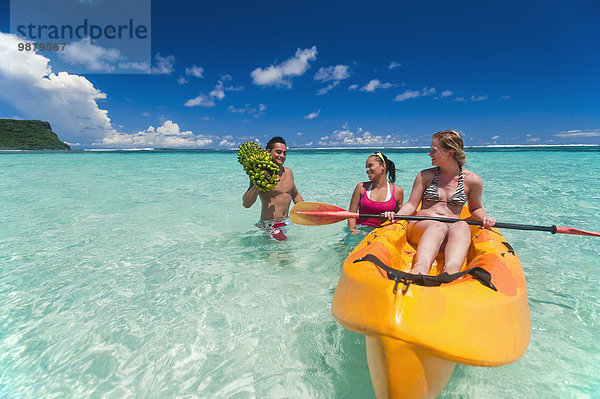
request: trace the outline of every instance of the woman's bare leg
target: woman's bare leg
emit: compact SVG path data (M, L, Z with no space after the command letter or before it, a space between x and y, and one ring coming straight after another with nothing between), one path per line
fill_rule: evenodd
M471 240L471 234L467 223L463 222L458 222L451 224L447 234L444 254L445 256L445 262L444 271L450 274L459 272L467 255Z
M448 229L447 224L435 221L419 221L411 226L409 230L409 239L414 243L418 243L416 258L416 262L412 266L411 272L417 274L429 274L430 267L437 256L440 248L448 233Z

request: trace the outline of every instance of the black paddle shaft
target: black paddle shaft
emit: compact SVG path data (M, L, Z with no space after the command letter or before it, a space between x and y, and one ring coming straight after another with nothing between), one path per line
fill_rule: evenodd
M449 223L453 223L463 221L470 225L482 226L482 221L440 217L418 216L413 216L395 215L394 219L413 221L432 220ZM498 222L492 227L522 230L526 230L545 231L554 234L558 231L556 225L548 226L540 226L519 224L505 223ZM359 214L359 218L374 218L385 219L384 214Z

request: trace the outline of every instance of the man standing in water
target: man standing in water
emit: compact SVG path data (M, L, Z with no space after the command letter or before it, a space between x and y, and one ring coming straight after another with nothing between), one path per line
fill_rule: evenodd
M292 170L283 166L286 159L287 151L287 147L285 141L282 137L276 136L269 141L266 146L266 150L272 157L274 162L279 168L278 176L280 180L276 186L270 191L260 191L251 181L250 186L242 198L244 208L250 208L256 201L259 196L262 204L260 221L256 225L276 240L283 241L288 239L281 229L291 223L288 217L289 207L292 201L295 203L303 202L303 198L298 191L295 185Z

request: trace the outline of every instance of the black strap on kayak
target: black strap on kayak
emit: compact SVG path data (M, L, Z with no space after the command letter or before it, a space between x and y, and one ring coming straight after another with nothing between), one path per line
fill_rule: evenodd
M495 291L498 291L491 281L491 274L486 270L480 267L471 268L458 273L450 274L446 272L436 276L408 273L390 267L386 265L378 258L374 255L368 253L366 256L356 259L353 263L364 261L370 262L378 266L386 271L388 279L394 280L395 284L393 290L395 294L399 283L405 285L401 294L405 295L411 283L423 286L432 287L451 282L467 274L471 275L483 285Z

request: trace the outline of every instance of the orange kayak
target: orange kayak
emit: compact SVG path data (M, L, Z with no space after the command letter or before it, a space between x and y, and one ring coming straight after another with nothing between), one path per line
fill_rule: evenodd
M457 363L476 366L498 366L510 363L520 358L525 352L529 343L531 326L524 274L517 255L497 229L486 230L476 226L471 226L472 241L463 270L480 267L489 273L494 290L469 274L439 286L425 286L399 279L389 279L386 267L409 273L416 248L406 238L407 222L398 222L373 230L347 257L333 298L332 311L334 318L345 328L365 335L368 364L373 387L377 398L427 398L437 396L447 383ZM443 271L443 255L439 255L429 274L436 275ZM460 218L469 217L466 207ZM367 256L367 260L355 261Z

